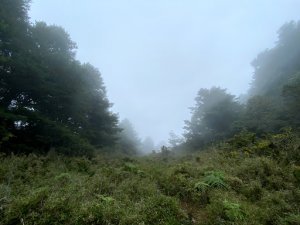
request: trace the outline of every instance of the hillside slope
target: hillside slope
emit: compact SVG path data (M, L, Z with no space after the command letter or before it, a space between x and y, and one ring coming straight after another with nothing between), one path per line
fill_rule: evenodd
M295 225L300 223L300 193L299 140L291 131L286 132L263 139L256 139L249 133L240 134L221 146L198 153L178 157L169 152L138 158L117 157L115 158L99 156L91 160L84 158L70 158L51 153L44 157L34 155L1 157L0 174L0 224L142 224L168 224L172 225L181 224L290 224Z

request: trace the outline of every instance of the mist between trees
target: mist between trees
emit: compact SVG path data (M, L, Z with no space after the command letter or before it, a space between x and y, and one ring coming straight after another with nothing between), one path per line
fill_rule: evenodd
M76 45L62 27L39 22L31 24L28 17L29 0L0 0L0 225L23 224L120 225L300 225L300 137L299 133L300 115L300 22L289 21L279 29L275 47L261 52L252 62L254 73L250 89L245 95L237 97L221 87L199 88L194 104L191 108L191 118L187 118L183 134L170 133L169 143L161 143L156 147L150 136L142 140L128 119L120 120L118 115L111 110L112 105L107 96L101 73L92 64L82 63L76 59Z
M65 155L85 155L92 156L95 152L102 153L119 153L133 155L141 153L159 152L162 145L174 149L188 151L196 151L212 144L224 141L245 130L255 133L259 138L268 133L276 133L288 126L298 131L300 119L299 115L300 85L300 65L299 61L300 51L300 23L292 21L285 24L278 30L278 40L275 46L260 53L253 61L254 74L250 89L245 95L238 97L231 94L225 89L221 87L213 87L209 89L200 88L195 100L195 105L191 107L191 118L185 121L185 132L181 134L170 133L169 144L163 143L156 147L150 137L142 141L139 137L130 121L126 119L120 122L117 115L111 111L111 104L106 94L106 90L99 71L93 65L80 63L76 58L76 44L71 39L68 33L61 27L40 22L31 25L28 17L29 1L23 0L2 0L0 12L1 19L0 28L1 35L0 44L0 143L1 151L5 153L46 153L52 150Z

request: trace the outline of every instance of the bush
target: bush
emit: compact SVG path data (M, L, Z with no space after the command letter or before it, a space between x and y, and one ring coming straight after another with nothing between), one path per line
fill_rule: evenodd
M255 202L253 201L258 201L262 198L263 194L263 188L261 187L261 183L257 181L251 181L251 182L243 187L242 192L250 201Z
M241 221L245 219L245 214L241 208L240 204L231 202L227 200L224 200L223 203L225 218L229 220L230 221Z
M216 171L209 171L205 173L205 176L203 182L207 184L209 186L213 188L222 188L226 189L227 187L227 185L225 183L225 177L223 173L224 172Z
M155 225L166 225L164 224L180 225L189 224L189 221L187 216L180 208L178 201L177 201L173 198L162 195L158 195L152 197L145 200L144 207L142 210L144 220L144 224Z

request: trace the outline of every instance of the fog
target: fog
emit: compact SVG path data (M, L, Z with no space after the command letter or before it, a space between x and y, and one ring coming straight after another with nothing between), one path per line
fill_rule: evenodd
M36 0L32 3L30 13L31 21L41 21L62 26L67 31L78 46L77 57L81 62L89 62L100 69L106 87L109 100L113 103L112 110L119 114L120 119L129 118L141 138L152 137L156 143L168 139L170 130L182 135L185 120L190 118L190 107L194 105L194 99L199 89L214 86L221 86L237 96L247 91L253 71L250 64L257 54L267 48L271 48L276 41L277 36L276 32L281 25L291 20L299 20L300 0L236 1L201 1L157 0L149 1L143 0L117 1L91 0L87 1L69 0Z

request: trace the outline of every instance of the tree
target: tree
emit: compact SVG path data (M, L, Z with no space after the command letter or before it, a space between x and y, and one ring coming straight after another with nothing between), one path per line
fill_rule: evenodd
M300 109L300 71L293 76L283 88L282 94L284 99L284 103L285 109L284 111L288 117L289 123L289 125L297 129L299 129L300 125L300 117L299 113Z
M213 87L210 89L200 89L196 98L196 106L192 108L192 116L190 121L186 121L186 125L185 127L186 131L185 136L188 142L192 144L194 148L195 147L200 147L209 143L216 141L218 141L230 136L232 134L234 122L238 120L242 107L237 101L234 95L228 94L225 89L222 89L218 87Z
M246 104L244 112L239 121L238 125L241 130L246 129L257 134L257 135L261 135L265 134L269 132L275 132L279 130L284 125L283 118L281 118L281 113L282 105L277 102L279 101L273 101L273 98L265 96L255 96L250 98Z
M175 148L182 144L185 141L183 140L185 139L181 138L172 131L169 133L169 137L170 136L168 141L171 147L172 148L174 149Z
M278 41L275 47L271 49L268 49L258 55L256 59L251 63L255 70L252 85L251 83L250 95L266 95L270 97L275 97L274 100L281 95L282 88L286 83L291 76L300 70L300 65L299 61L300 53L300 22L296 22L292 21L283 25L278 32Z
M115 145L117 138L117 133L119 132L117 116L110 111L111 104L107 98L105 88L99 71L90 64L81 64L75 57L76 44L71 39L68 33L62 28L58 26L49 26L43 22L39 22L33 25L29 23L27 13L30 1L24 0L0 0L0 113L1 120L0 127L0 134L4 136L0 138L1 151L8 152L46 152L53 148L59 149L62 153L71 154L90 154L92 148L101 148Z
M119 135L119 143L121 150L121 152L128 154L137 154L140 150L141 146L141 142L132 124L128 119L125 119L120 122L119 126L122 130Z
M275 47L271 49L268 49L258 55L256 59L252 63L255 70L250 90L249 95L253 97L249 99L241 125L252 131L261 134L268 132L277 132L282 128L287 126L298 127L299 121L297 110L299 109L297 104L298 98L297 88L298 84L297 77L300 70L300 64L299 60L300 56L300 22L296 22L292 21L283 25L278 32L278 40Z

